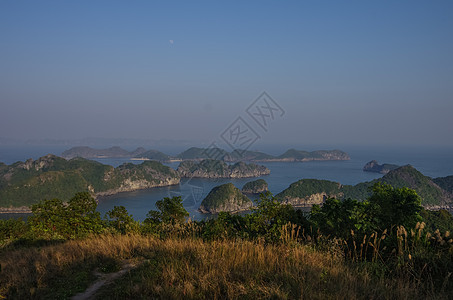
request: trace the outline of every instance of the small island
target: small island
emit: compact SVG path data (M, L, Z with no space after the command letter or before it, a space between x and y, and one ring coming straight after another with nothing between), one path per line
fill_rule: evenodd
M203 200L198 210L202 213L214 214L218 214L220 212L236 212L248 210L253 206L253 202L247 197L237 188L231 183L227 183L213 188L209 193Z
M248 182L243 186L242 191L244 194L248 194L255 195L263 193L269 191L268 185L266 181L263 179L259 179L257 180Z
M382 174L386 174L393 170L394 170L400 167L400 166L393 164L388 164L386 163L381 165L375 160L373 160L369 162L363 167L363 171L369 172L373 172Z
M231 165L219 160L206 159L199 162L193 161L185 161L181 162L177 170L181 177L185 177L190 178L190 177L201 178L238 178L257 177L270 174L270 170L265 166L253 164L252 163L248 164L241 162Z

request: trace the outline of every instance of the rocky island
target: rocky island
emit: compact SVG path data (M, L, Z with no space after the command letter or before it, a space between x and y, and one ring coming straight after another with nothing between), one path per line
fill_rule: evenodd
M242 194L240 190L231 183L227 183L213 188L207 196L203 200L198 210L202 213L216 214L220 212L236 212L248 210L253 206L253 202L249 198Z
M270 170L264 166L253 164L247 164L243 162L239 162L233 165L229 165L225 162L218 160L206 159L199 162L193 161L185 161L181 162L177 170L181 177L211 178L236 178L257 177L270 174Z
M381 165L375 160L373 160L369 162L363 167L363 171L369 172L373 172L377 173L386 174L393 170L394 170L400 167L400 166L392 164L388 164L386 163Z
M248 182L243 186L242 191L245 194L253 194L255 195L263 193L269 191L267 182L263 179L259 179L254 181Z
M87 191L96 197L115 194L117 193L162 186L174 185L180 183L180 177L176 171L158 162L146 161L139 165L130 163L122 165L116 168L83 158L74 158L69 160L50 154L35 160L30 159L25 162L18 162L11 165L0 164L0 207L15 207L28 206L44 199L58 198L64 201L69 200L76 192Z

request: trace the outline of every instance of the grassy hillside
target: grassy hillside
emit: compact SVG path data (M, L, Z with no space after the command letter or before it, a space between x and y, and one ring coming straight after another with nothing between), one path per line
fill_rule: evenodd
M372 278L368 272L360 271L349 266L337 255L315 251L309 246L270 245L233 241L203 242L199 240L158 239L150 236L132 235L116 236L106 235L85 240L73 241L37 248L7 249L0 252L0 261L2 268L0 295L7 295L8 299L66 299L83 291L96 280L95 270L106 276L121 269L122 265L128 264L133 267L123 275L100 289L96 294L95 299L232 299L240 298L255 299L259 298L292 299L419 299L425 295L416 286L403 278L379 279Z

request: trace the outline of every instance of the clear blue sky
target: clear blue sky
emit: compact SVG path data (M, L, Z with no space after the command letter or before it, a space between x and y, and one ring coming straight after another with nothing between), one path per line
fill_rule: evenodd
M3 1L0 5L0 137L25 139L32 138L47 138L120 137L206 141L217 139L224 129L239 116L247 117L245 110L262 91L267 91L285 111L284 115L270 124L267 132L256 129L266 144L420 144L453 145L453 1L180 1Z

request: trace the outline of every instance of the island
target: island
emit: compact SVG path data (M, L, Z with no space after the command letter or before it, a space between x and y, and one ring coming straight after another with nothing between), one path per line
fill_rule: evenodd
M381 165L375 160L373 160L369 162L363 167L363 171L369 172L373 172L382 174L386 174L393 170L394 170L400 167L400 166L393 164L389 164L385 163Z
M58 198L67 201L77 192L86 191L96 197L111 195L119 193L162 186L166 186L179 184L180 180L179 174L171 168L154 161L146 161L138 165L127 163L116 168L97 162L78 157L69 160L50 154L36 160L30 159L24 162L17 162L11 165L0 164L0 207L16 207L29 206L41 200L46 199Z
M267 182L263 179L259 179L257 180L248 182L243 186L242 191L244 194L248 194L255 195L260 194L266 192L270 191L269 190Z
M177 170L181 177L196 178L238 178L257 177L270 174L270 170L266 167L261 165L257 165L252 163L248 164L241 162L231 165L219 160L206 159L199 162L195 161L185 161L181 162Z
M170 161L184 161L188 160L199 161L207 159L219 160L231 163L244 161L251 162L305 162L309 161L346 160L350 159L349 155L345 152L340 150L325 150L307 151L290 149L278 156L271 155L263 152L241 149L236 149L231 152L225 150L217 147L208 148L192 147L174 156L166 154L157 150L147 150L141 147L135 150L130 152L119 147L113 147L106 149L96 149L84 146L72 148L63 152L62 157L69 159L76 157L80 157L89 159L98 158L124 158L161 161L165 162Z
M198 210L202 213L209 214L217 214L220 212L234 212L232 213L248 210L253 206L253 202L247 197L237 188L231 183L227 183L213 188L209 193L203 200Z

